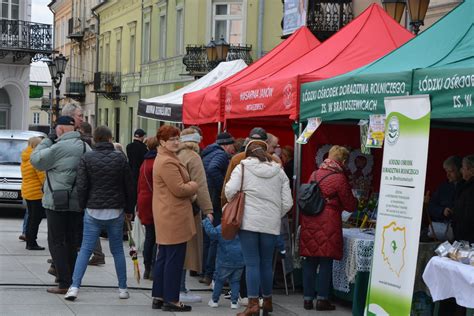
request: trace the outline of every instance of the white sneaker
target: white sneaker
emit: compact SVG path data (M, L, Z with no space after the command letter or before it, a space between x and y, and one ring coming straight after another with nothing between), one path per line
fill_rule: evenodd
M248 299L247 297L243 298L239 297L238 303L242 306L248 306Z
M189 291L187 292L180 292L179 299L181 302L186 303L193 303L202 302L202 297L192 293Z
M240 307L238 303L231 303L230 307L232 308L230 309L238 309Z
M128 293L128 289L119 289L119 298L122 299L128 299L130 296L129 291Z
M70 287L64 297L67 300L73 301L77 298L78 294L79 288L75 287Z
M209 306L213 308L217 308L219 306L218 303L213 301L212 298L211 298L208 303L208 307Z

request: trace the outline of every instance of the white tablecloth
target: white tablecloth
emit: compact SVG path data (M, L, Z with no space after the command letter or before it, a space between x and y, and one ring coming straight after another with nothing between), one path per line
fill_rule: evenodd
M437 301L453 297L455 298L458 305L470 308L474 308L474 266L466 265L452 260L448 258L433 257L427 265L423 274L423 279L430 291L433 301Z
M357 272L369 272L371 269L374 241L375 236L361 232L359 228L351 228L349 229L343 229L344 244L343 247L343 258L339 261L334 260L333 265L333 286L335 290L341 291L347 293L350 291L350 283L354 283Z

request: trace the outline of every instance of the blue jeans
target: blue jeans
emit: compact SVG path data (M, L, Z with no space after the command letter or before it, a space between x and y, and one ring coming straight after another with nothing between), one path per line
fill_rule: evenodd
M225 281L228 280L231 288L231 302L235 304L238 301L240 289L240 281L243 269L244 268L237 268L217 267L216 274L213 292L212 296L212 300L217 303L219 300Z
M249 298L255 298L259 297L259 289L261 288L263 297L270 297L272 294L273 276L272 265L273 257L277 236L265 233L260 233L244 230L240 230L239 234L246 271L247 293Z
M26 235L28 225L28 221L29 215L28 206L27 208L26 206L25 211L22 227L22 235Z
M325 257L306 257L303 261L302 265L303 271L303 280L304 296L304 300L313 300L315 296L316 277L317 278L318 286L319 291L318 292L317 299L328 299L331 285L332 275L332 267L333 259ZM317 275L317 268L319 264L319 272Z
M117 218L109 220L99 220L92 217L86 211L84 215L83 237L81 247L76 262L72 279L73 279L72 286L79 288L87 267L89 259L95 247L101 231L103 229L107 231L109 242L109 247L114 259L116 273L117 275L119 288L123 289L127 289L127 284L126 265L122 239L123 235L124 214L123 213Z

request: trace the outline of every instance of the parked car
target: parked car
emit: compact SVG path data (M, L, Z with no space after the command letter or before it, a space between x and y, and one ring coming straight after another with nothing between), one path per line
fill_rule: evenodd
M26 208L26 204L23 200L21 193L22 176L20 167L21 161L21 153L27 146L28 139L35 136L44 137L47 135L41 132L32 131L0 130L0 207Z

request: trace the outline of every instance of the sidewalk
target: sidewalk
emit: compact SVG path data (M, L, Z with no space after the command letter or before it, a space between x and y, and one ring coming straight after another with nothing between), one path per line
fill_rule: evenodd
M47 293L46 288L54 285L54 277L46 273L49 266L45 261L50 258L48 250L42 251L29 251L25 249L25 243L18 240L21 228L22 219L0 218L0 315L97 315L104 316L111 315L115 316L124 315L172 315L174 314L151 309L151 281L143 280L138 284L134 278L131 260L126 250L128 281L131 297L127 300L119 300L113 259L108 248L108 240L101 240L106 257L106 264L102 266L89 266L83 280L83 286L76 301L72 302L64 300L62 296ZM307 311L303 309L302 293L292 293L287 297L282 290L273 294L274 312L270 315L323 315L342 316L351 315L351 307L337 305L337 311L327 312ZM230 309L230 301L221 297L219 308L211 308L206 305L212 293L209 289L198 283L196 278L187 276L187 287L203 298L202 302L190 304L194 309L189 313L175 313L179 315L234 315L238 312L243 311L243 307L236 311ZM47 248L46 233L46 220L42 221L38 238L38 243ZM124 242L124 248L128 250L128 245Z

